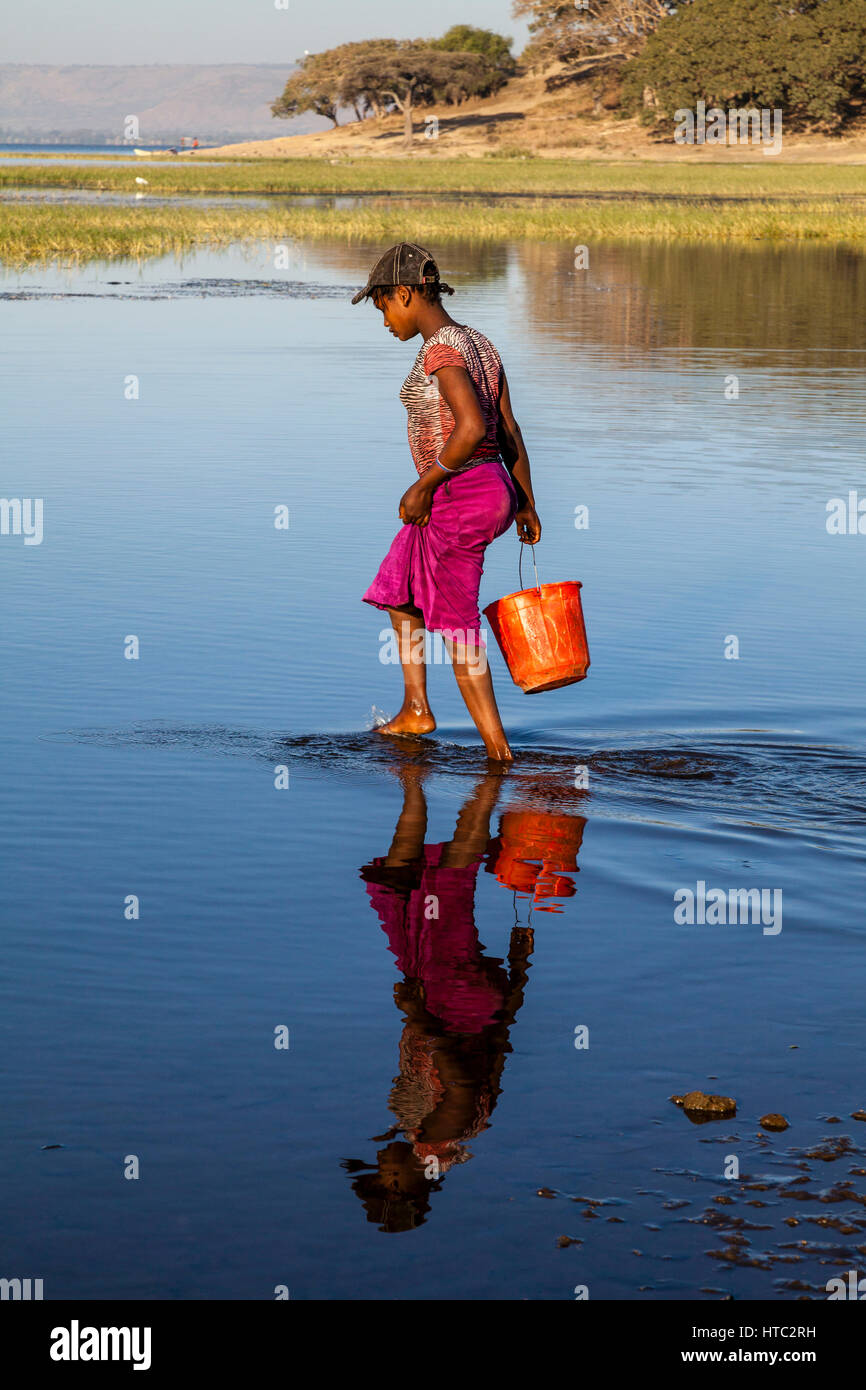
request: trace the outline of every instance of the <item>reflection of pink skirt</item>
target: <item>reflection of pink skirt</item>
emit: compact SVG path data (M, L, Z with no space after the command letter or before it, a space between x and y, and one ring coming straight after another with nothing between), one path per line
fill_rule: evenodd
M425 528L405 523L395 538L363 600L379 608L414 606L421 612L426 630L450 635L457 641L482 645L478 600L484 555L487 545L511 526L518 507L517 495L508 470L497 459L480 463L440 485L434 492L430 520Z
M360 871L367 884L367 892L387 935L390 949L406 979L418 979L424 986L426 1008L452 1033L476 1034L496 1022L505 1006L509 981L501 962L484 956L474 920L474 898L481 853L465 867L440 865L445 844L424 845L421 862L402 870L406 886L391 886L381 856ZM427 915L431 897L437 899L439 916L431 921Z

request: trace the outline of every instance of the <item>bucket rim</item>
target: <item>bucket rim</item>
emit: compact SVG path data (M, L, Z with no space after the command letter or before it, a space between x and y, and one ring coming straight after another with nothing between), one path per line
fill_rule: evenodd
M545 589L557 589L566 584L573 584L579 588L583 588L583 582L576 580L563 580L559 581L549 581L504 595L485 606L483 610L485 614L499 603L524 595L535 594L543 595Z

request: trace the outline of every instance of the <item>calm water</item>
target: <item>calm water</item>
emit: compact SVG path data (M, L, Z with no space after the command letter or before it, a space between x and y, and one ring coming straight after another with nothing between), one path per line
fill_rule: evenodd
M431 668L436 737L387 746L367 726L399 705L398 674L379 660L382 618L359 600L396 528L396 502L413 475L397 392L418 345L395 345L371 308L348 305L377 247L300 244L280 273L266 250L3 277L4 496L45 499L42 544L2 535L3 906L2 1275L43 1277L46 1298L271 1298L280 1284L296 1299L571 1299L580 1284L596 1299L821 1298L830 1275L866 1265L864 1074L862 857L866 811L863 610L866 536L828 534L827 501L866 489L864 477L866 262L829 249L590 248L590 270L575 271L571 245L453 246L442 258L456 316L485 330L501 349L533 463L541 521L540 577L582 579L593 668L584 684L526 698L494 657L499 700L518 758L508 777L491 777L446 665ZM698 884L781 893L781 925L680 925L673 894ZM517 541L506 535L489 551L481 604L517 587ZM737 1117L698 1125L668 1098L697 1088L736 1098ZM778 1110L791 1122L782 1134L761 1131L759 1117ZM428 894L440 899L439 921L423 916Z
M134 155L134 145L46 145L6 144L0 143L0 164L33 164L44 163L61 155L63 163L85 162L97 165L116 163L143 163L142 157ZM171 147L142 142L139 147L155 152L168 152ZM198 152L204 152L207 146L199 146Z
M0 153L9 154L20 154L29 153L47 155L79 154L84 155L109 155L131 152L136 142L131 141L125 144L54 144L0 143ZM166 149L170 146L156 146L143 142L138 142L140 147L151 149Z

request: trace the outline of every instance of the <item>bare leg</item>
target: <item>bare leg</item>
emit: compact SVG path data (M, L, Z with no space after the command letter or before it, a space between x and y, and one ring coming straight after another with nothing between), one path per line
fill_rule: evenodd
M483 740L489 756L500 761L513 761L513 756L501 720L496 702L485 648L466 647L459 643L448 641L448 647L458 685L468 710Z
M424 649L421 644L424 625L420 614L398 609L387 609L397 636L404 683L404 698L402 707L395 717L385 724L377 728L377 732L383 734L418 734L432 732L437 726L428 703L426 685L426 662L421 658Z

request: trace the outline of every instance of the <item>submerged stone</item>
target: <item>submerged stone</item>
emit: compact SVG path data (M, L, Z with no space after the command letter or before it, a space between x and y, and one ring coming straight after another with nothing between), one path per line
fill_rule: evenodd
M699 1090L689 1091L683 1098L682 1103L684 1109L688 1112L709 1117L718 1116L731 1116L736 1114L736 1101L732 1098L715 1094L707 1094Z

